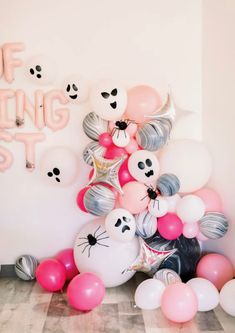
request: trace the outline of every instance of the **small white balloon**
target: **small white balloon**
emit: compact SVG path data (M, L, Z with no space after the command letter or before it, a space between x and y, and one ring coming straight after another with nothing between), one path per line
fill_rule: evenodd
M230 315L235 317L235 279L233 279L226 283L222 288L220 292L220 304L224 311Z
M186 195L180 200L177 206L177 214L184 223L193 223L198 221L204 216L205 212L205 205L201 198L195 195Z
M142 183L149 184L153 182L158 178L160 169L159 163L157 157L153 153L146 150L139 150L135 152L129 157L128 163L128 167L129 171L133 178Z
M130 135L125 131L118 129L114 129L114 134L112 136L112 140L115 145L119 147L125 147L129 144L130 140Z
M198 311L204 312L207 311L213 310L219 303L219 293L217 289L212 282L203 278L194 278L190 280L187 283L194 291L197 297L198 301Z
M121 118L125 111L127 103L127 93L125 88L117 82L110 80L103 80L94 85L91 90L90 97L90 102L92 110L102 118L106 120L117 120Z
M167 200L168 206L168 212L175 213L176 211L177 206L179 202L181 199L180 195L178 194L176 194L172 196L165 197L166 202Z
M26 64L26 74L34 83L44 85L52 84L54 81L56 74L55 61L48 57L43 55L38 55L29 59L27 63Z
M161 217L165 215L168 211L168 205L167 201L163 198L159 196L154 200L150 200L150 202L148 206L149 213L153 216L156 217Z
M138 307L145 310L151 310L159 308L161 304L161 299L165 286L163 282L159 280L155 279L148 279L144 281L137 287L135 294L135 302Z
M89 91L89 87L88 83L81 75L77 74L72 74L74 75L69 76L64 80L63 85L63 92L67 100L72 103L77 104L81 103L87 100L88 99Z
M60 186L67 186L73 183L76 179L78 175L78 159L74 152L68 148L64 147L56 147L52 148L45 152L41 158L40 164L40 168L42 176L46 179L49 184Z
M105 220L105 224L106 230L109 236L113 239L122 242L130 241L135 237L136 227L136 222L134 217L130 212L126 210L121 208L117 208L110 212L107 216Z

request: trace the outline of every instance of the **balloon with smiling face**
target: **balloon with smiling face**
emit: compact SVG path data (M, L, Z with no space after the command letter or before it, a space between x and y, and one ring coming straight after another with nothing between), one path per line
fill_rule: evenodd
M129 280L135 273L131 271L127 271L128 268L138 255L139 249L139 243L137 237L134 237L131 241L125 242L118 242L109 237L105 227L104 220L102 219L97 219L85 225L79 232L76 239L74 249L74 254L75 262L80 272L90 272L98 276L103 282L106 287L114 287L122 284Z
M158 160L156 156L152 153L146 150L138 150L131 155L128 161L128 167L129 171L133 178L134 178L138 181L145 184L150 184L155 181L156 181L159 175L160 168Z
M55 61L48 57L43 55L36 55L29 59L26 64L26 74L34 83L42 85L48 85L53 83L56 75Z
M76 104L78 104L86 101L88 97L89 93L89 87L88 83L82 76L78 74L67 76L63 83L63 91L65 98L66 96L67 101Z
M93 111L97 114L102 118L106 120L120 120L125 111L127 103L127 93L124 87L118 83L114 81L110 80L102 80L98 84L94 85L91 91L90 96L90 103Z

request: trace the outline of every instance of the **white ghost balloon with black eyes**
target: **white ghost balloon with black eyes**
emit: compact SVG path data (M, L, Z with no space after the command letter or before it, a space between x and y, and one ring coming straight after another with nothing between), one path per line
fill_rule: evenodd
M129 280L133 276L135 272L126 270L131 265L138 255L139 251L139 242L136 236L130 242L119 242L109 237L104 224L104 219L98 219L86 224L79 232L76 239L74 249L74 256L75 262L80 273L89 272L98 276L103 282L106 287L114 287L122 284Z
M48 57L44 55L36 55L28 60L26 63L26 74L34 83L42 85L48 85L53 83L55 79L56 74L56 70L55 61L49 57Z
M74 74L67 77L66 78L63 83L63 91L65 98L66 96L67 101L72 103L77 104L84 102L88 99L89 91L89 86L88 82L80 75L78 74Z
M134 217L130 212L125 209L121 208L118 208L113 210L106 216L105 223L106 230L109 236L113 239L122 242L130 241L135 237L136 227L136 222Z
M129 171L133 178L142 183L149 184L150 184L157 180L158 176L159 176L160 168L159 163L157 158L153 153L146 150L138 150L131 155L128 161L128 167Z
M106 120L117 120L121 118L125 111L127 103L127 94L126 90L123 86L116 82L111 80L103 80L94 85L91 90L90 96L89 98L92 110L102 118Z

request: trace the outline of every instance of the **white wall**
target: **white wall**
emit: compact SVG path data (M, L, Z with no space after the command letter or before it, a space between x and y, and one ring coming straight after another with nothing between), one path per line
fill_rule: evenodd
M59 87L63 77L71 72L80 72L92 82L104 77L117 78L128 86L145 83L156 87L164 95L167 85L171 84L177 103L184 108L201 113L201 1L190 0L121 0L117 1L111 0L62 0L39 1L27 0L0 0L0 20L1 26L0 43L18 41L26 43L25 60L29 56L40 53L51 56L58 62L58 78L53 87ZM92 217L79 212L75 204L76 193L85 184L88 168L81 162L79 166L81 175L74 186L59 190L48 186L41 181L38 168L34 173L30 174L24 169L23 150L18 144L9 144L10 150L14 153L15 161L13 167L5 173L0 175L0 263L13 263L16 257L23 253L31 253L40 258L52 255L59 250L72 245L77 231L84 222ZM69 125L65 130L54 133L47 131L47 141L37 147L37 161L45 148L62 144L70 146L80 155L87 139L82 131L81 122L87 111L87 106L71 108L71 116ZM24 75L23 69L18 69L13 88L22 88L31 95L37 87L28 82ZM9 86L0 79L0 90ZM200 137L200 127L195 135Z

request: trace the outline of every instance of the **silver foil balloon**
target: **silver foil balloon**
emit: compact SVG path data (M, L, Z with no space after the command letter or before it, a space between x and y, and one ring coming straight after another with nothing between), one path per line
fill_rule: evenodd
M85 133L89 138L93 140L98 141L99 139L100 134L101 134L108 131L108 122L105 120L101 118L96 114L93 112L91 112L84 118L83 123L83 129Z
M17 276L21 279L26 281L33 280L35 279L35 275L38 264L38 261L34 256L30 255L23 255L19 257L18 257L15 263L15 272Z
M148 238L154 235L157 229L157 221L156 217L152 216L149 212L150 211L146 210L142 212L136 215L135 214L136 224L136 234L142 238L144 238L142 239Z
M113 192L108 188L104 186L100 185L95 185L88 189L84 196L84 205L87 211L92 214L97 216L101 216L106 215L112 210L114 209L115 203L115 196Z
M86 163L91 166L93 166L93 162L92 157L90 152L92 151L94 153L98 156L103 156L106 150L106 149L97 142L96 141L92 141L86 146L83 152L83 158L85 162Z
M228 229L228 221L224 214L217 212L207 212L199 221L199 229L201 233L205 236L210 239L217 239L221 238L227 233Z
M176 194L179 191L180 187L180 182L177 176L173 174L169 173L165 173L167 174L163 174L158 178L157 183L157 188L159 192L160 192L162 196L172 196Z
M181 278L180 277L174 270L168 269L160 269L154 274L153 278L157 279L163 282L166 286L168 285L177 283L182 282Z

